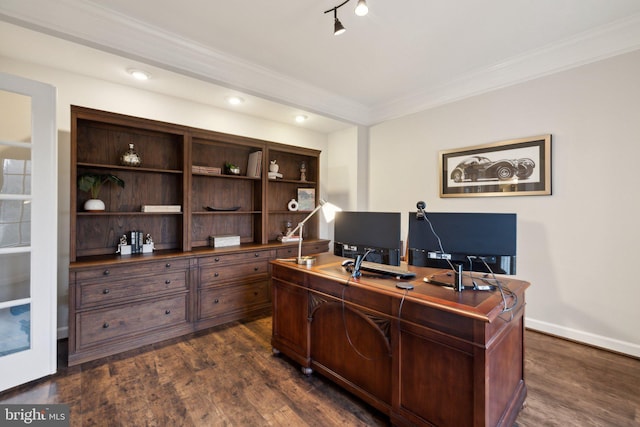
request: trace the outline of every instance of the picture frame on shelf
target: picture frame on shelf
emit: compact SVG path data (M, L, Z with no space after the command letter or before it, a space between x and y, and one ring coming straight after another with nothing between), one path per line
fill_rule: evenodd
M298 207L297 211L312 211L315 207L315 188L298 188L297 192L298 198L297 197Z
M510 140L458 149L439 151L440 198L454 197L512 196L533 195L551 195L551 133L539 136Z

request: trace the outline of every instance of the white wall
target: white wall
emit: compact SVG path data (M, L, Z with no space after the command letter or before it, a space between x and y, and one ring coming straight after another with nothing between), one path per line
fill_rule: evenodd
M417 200L425 200L430 211L516 212L518 216L518 277L533 283L527 294L526 326L639 356L640 340L635 303L640 294L633 268L639 251L634 247L640 232L635 219L638 199L635 183L635 160L639 158L640 52L636 52L377 125L369 129L369 170L363 172L360 160L363 151L362 130L355 128L330 136L214 108L6 58L0 58L0 71L46 82L58 87L59 175L59 328L67 328L67 313L69 209L69 106L73 104L323 150L321 161L321 197L346 199L349 209L362 209L362 199L373 211L413 211ZM442 199L438 198L438 151L545 133L553 134L553 196ZM369 193L360 198L361 176L369 176ZM322 225L321 236L329 237L330 229ZM406 235L406 214L403 218Z
M327 177L327 157L328 137L324 134L306 130L298 126L282 124L158 94L87 77L80 75L27 63L0 56L0 71L51 84L58 89L57 109L59 156L58 167L59 203L58 321L59 336L66 336L68 320L69 211L70 133L70 105L77 105L157 120L305 147L321 150L321 182ZM328 232L327 226L323 224L320 231L322 236L326 236ZM327 197L321 189L320 197Z
M532 282L527 294L526 326L640 357L640 333L638 307L640 280L635 272L639 258L640 228L638 224L638 160L640 156L640 51L631 53L380 124L371 129L370 210L414 211L417 200L425 200L430 211L495 212L515 212L518 216L517 277ZM552 133L552 168L553 196L492 197L439 199L438 151L537 135ZM408 229L404 214L403 233Z

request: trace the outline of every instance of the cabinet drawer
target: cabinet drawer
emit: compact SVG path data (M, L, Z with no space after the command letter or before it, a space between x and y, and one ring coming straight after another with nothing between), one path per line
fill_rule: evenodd
M133 277L125 279L105 281L101 279L96 283L89 281L79 284L79 294L78 309L126 300L127 299L141 297L174 291L187 290L187 275L186 271L170 271L163 274Z
M200 268L200 281L199 286L202 287L213 285L227 281L249 278L256 275L265 275L268 273L269 265L267 258L253 262L247 262L243 264L229 265L225 266L209 265Z
M326 252L329 250L328 243L311 243L313 244L303 245L302 247L302 251L303 255L318 254Z
M136 304L130 304L109 309L86 312L76 315L76 329L78 333L78 348L85 348L111 340L120 338L131 337L153 330L174 325L182 324L187 322L187 293L181 295L157 299Z
M261 251L258 250L254 251L250 251L239 253L227 254L223 254L200 258L199 263L201 266L218 265L223 265L246 262L253 260L268 260L273 257L272 251L267 251L263 250Z
M295 247L286 247L278 249L277 250L277 258L292 258L297 257L298 253L298 249L297 246Z
M198 316L199 320L209 318L221 316L231 313L238 312L248 312L258 306L269 304L270 300L269 284L268 281L260 281L242 285L235 285L204 289L199 291L199 303Z
M309 244L302 244L302 255L307 255L323 253L328 251L328 243L313 243ZM298 256L298 246L289 246L277 249L277 258L292 258Z
M111 264L86 270L76 271L76 281L82 281L91 280L95 282L99 280L108 281L118 277L128 277L133 275L154 274L158 274L170 271L185 270L189 268L189 261L185 259L169 259L171 260L149 262L147 263L138 263L126 265L118 264Z

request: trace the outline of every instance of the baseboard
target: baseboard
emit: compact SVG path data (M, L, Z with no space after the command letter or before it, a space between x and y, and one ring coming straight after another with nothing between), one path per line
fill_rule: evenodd
M529 318L525 318L525 328L530 329L564 338L600 348L631 356L636 358L640 358L640 345L586 332L550 323Z
M68 326L64 326L66 327L61 327L57 328L57 340L69 338L68 337Z

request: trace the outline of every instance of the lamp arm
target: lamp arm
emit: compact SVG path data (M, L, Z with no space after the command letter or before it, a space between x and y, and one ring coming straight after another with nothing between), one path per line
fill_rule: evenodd
M290 237L293 235L304 226L304 225L318 210L322 208L322 204L318 204L315 209L296 226L293 230L288 233L287 233L286 237Z

